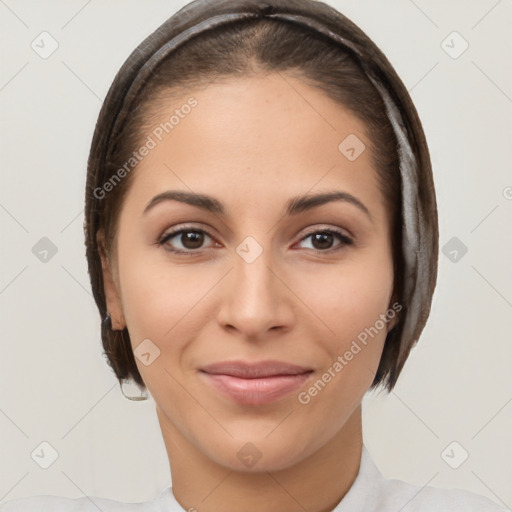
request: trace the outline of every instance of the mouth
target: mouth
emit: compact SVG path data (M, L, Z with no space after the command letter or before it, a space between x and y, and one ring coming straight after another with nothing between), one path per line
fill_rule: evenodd
M299 366L280 361L263 361L255 363L248 363L241 361L227 361L209 365L200 369L200 373L209 385L229 399L243 405L260 405L272 402L287 395L302 385L314 372L312 368Z

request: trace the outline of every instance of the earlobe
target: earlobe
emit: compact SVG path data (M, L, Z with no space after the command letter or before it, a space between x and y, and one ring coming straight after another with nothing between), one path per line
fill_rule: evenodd
M389 315L390 317L387 323L387 332L390 332L393 328L400 320L400 312L402 308L399 304L395 292L393 292L390 300L388 308L388 312L394 313L392 317Z
M387 332L391 331L393 328L398 322L399 318L398 313L395 313L395 316L391 319L388 322L387 328Z
M107 310L111 318L112 330L121 330L125 328L126 324L122 309L122 306L117 284L116 284L110 262L107 254L104 233L101 228L97 233L97 239L98 249L101 260L104 290L106 299Z

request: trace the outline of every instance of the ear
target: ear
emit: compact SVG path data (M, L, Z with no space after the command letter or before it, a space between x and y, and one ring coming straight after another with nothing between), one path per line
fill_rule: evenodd
M391 310L395 312L394 316L388 321L387 326L387 332L391 331L393 327L397 324L400 319L400 312L403 309L400 304L397 298L395 291L393 291L388 307L388 311ZM396 304L397 304L401 307L398 310L398 306L396 309L392 306Z
M122 305L118 288L110 261L107 255L104 232L101 228L97 233L96 239L97 237L98 250L100 255L102 267L103 283L106 300L107 310L111 317L112 330L121 330L125 328L126 324L122 309Z
M399 317L399 313L395 313L395 316L388 322L387 331L388 332L398 323Z

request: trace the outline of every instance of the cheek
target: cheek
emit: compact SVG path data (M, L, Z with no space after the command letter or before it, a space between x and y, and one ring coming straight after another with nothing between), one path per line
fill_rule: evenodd
M393 277L392 260L382 253L380 258L376 255L362 259L356 264L348 264L340 267L334 271L329 270L315 278L315 286L304 291L313 310L328 328L332 339L342 347L366 328L372 326L391 307L389 303L393 286Z
M161 340L172 335L186 316L190 328L191 310L192 305L198 301L204 292L197 287L197 278L191 280L192 270L163 261L159 252L164 249L131 246L120 239L119 248L119 274L121 286L123 308L131 341L134 348L143 340L149 338L161 348ZM159 256L159 261L155 261L155 256Z
M392 256L384 251L375 251L350 261L345 266L341 266L334 272L327 272L315 281L316 286L308 291L308 301L323 323L329 329L322 328L325 335L318 338L317 352L323 355L321 376L328 382L324 387L321 382L303 398L320 415L329 414L338 419L348 410L356 406L372 382L380 360L387 334L387 322L382 318L389 320L394 317L395 312L391 308L390 299L393 287Z
M326 335L319 337L317 344L317 353L322 355L322 368L318 373L317 379L299 395L298 400L308 414L305 421L316 424L320 419L331 418L325 422L329 427L330 436L335 434L337 428L346 420L349 413L359 404L374 378L381 356L387 333L387 325L380 315L391 317L389 299L392 291L393 277L387 266L374 266L368 265L346 267L334 281L332 275L319 280L317 284L326 286L309 292L308 298L324 324L329 328Z
M214 289L223 272L210 266L191 263L180 265L170 261L162 248L136 247L125 242L123 253L121 238L119 257L119 275L121 283L124 313L137 366L146 384L166 376L165 369L188 367L183 358L187 353L187 347L200 337L207 321L214 319L209 293ZM158 357L148 366L143 365L137 357L137 347L148 338L160 352Z

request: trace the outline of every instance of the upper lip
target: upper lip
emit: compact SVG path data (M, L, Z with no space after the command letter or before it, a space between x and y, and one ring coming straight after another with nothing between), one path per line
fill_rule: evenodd
M211 374L220 374L233 376L241 378L261 378L282 375L296 375L311 372L311 368L304 367L277 360L269 360L257 362L231 361L218 362L203 367L199 370Z

